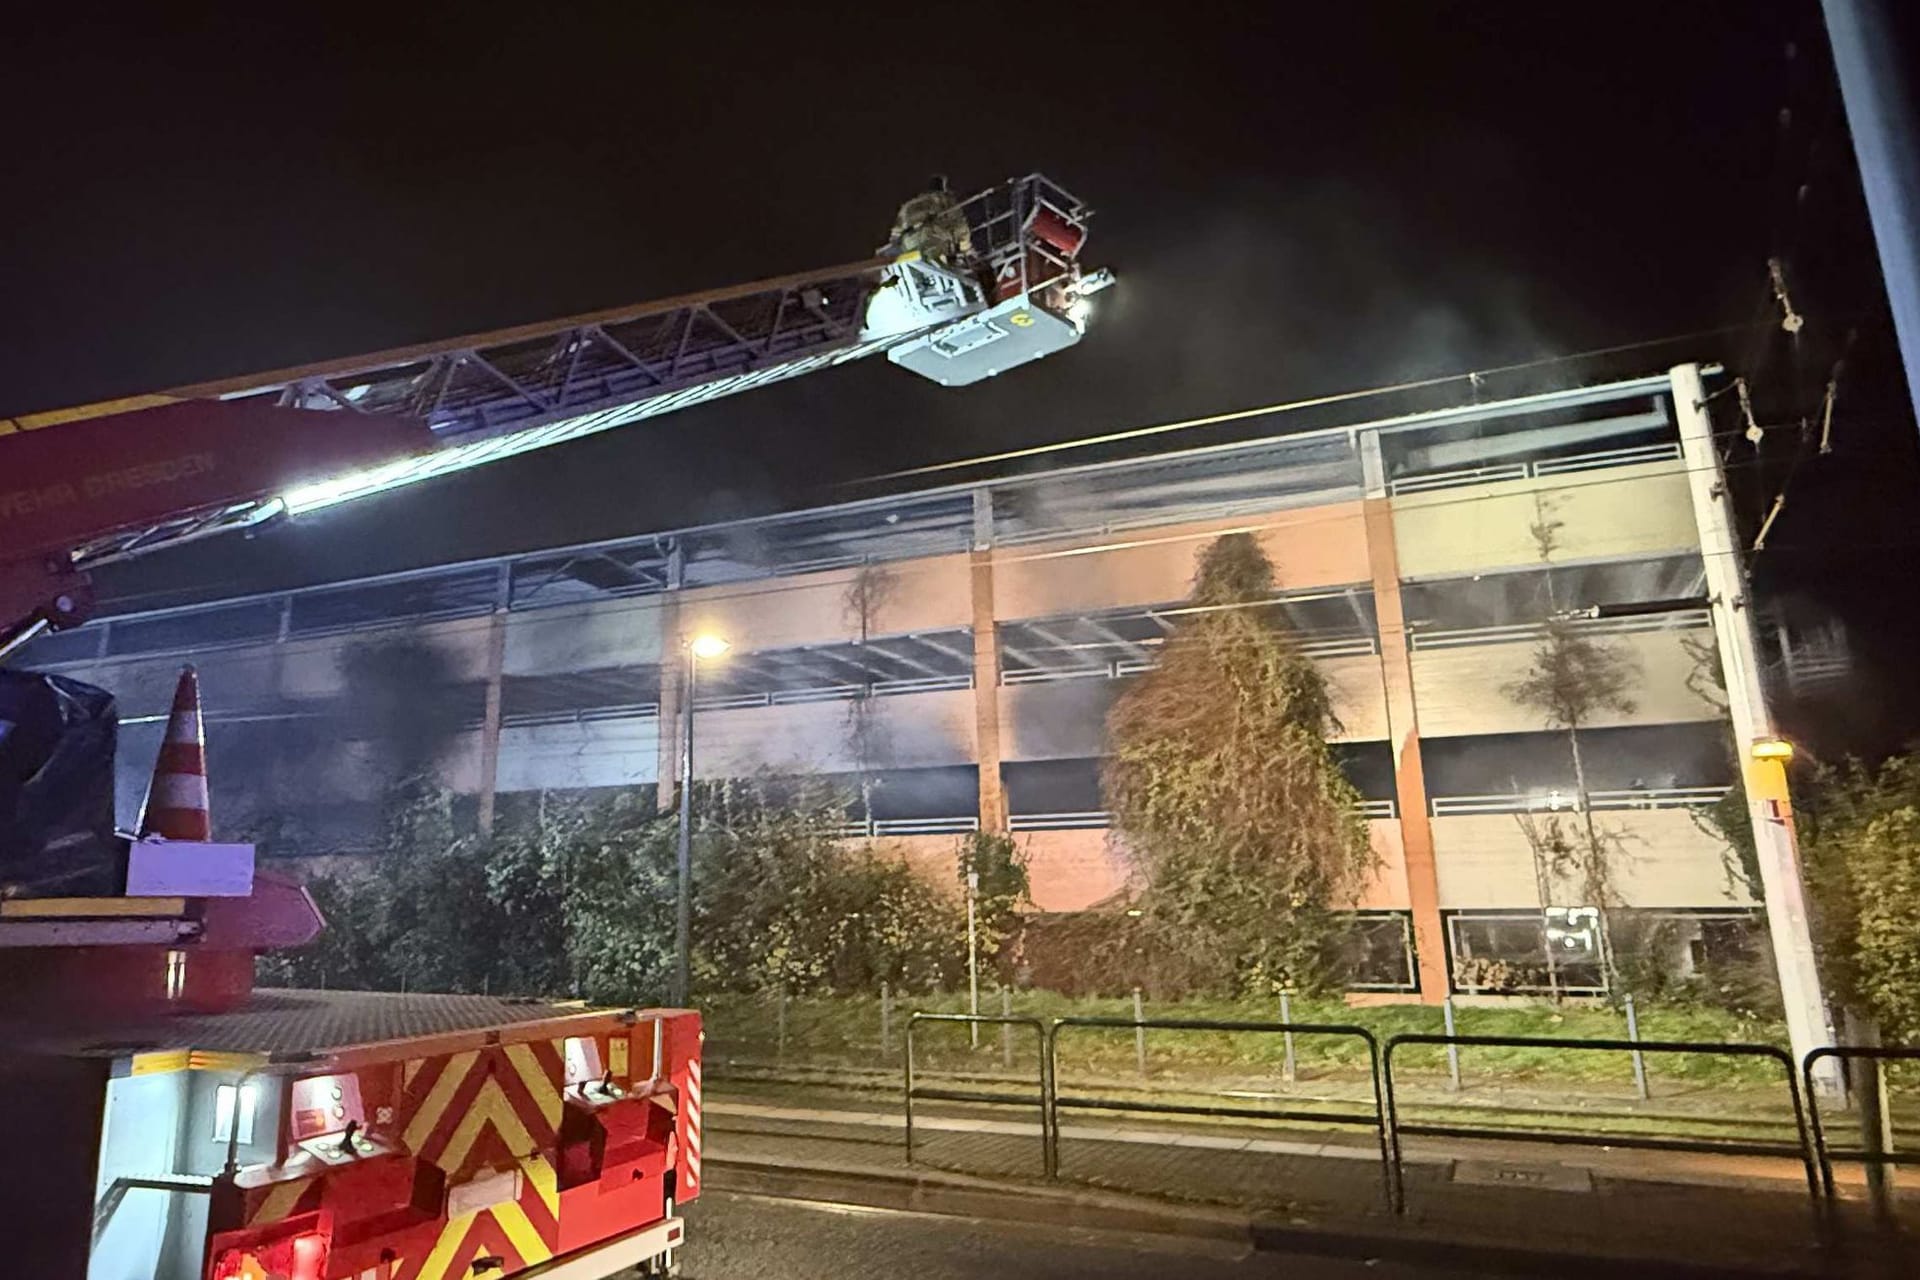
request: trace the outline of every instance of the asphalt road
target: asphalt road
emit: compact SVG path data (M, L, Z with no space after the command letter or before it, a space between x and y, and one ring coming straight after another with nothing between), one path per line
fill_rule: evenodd
M1259 1253L1207 1242L815 1204L709 1191L688 1209L689 1242L682 1261L686 1280L849 1280L865 1276L916 1280L1066 1278L1190 1277L1194 1280L1247 1280L1282 1276L1317 1280L1463 1277L1474 1273L1413 1267L1404 1264Z

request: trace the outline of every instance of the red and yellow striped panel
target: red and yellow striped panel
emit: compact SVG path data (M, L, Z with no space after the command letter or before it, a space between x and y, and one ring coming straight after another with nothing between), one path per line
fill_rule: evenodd
M364 1096L370 1132L442 1171L453 1216L367 1235L352 1232L336 1240L336 1260L354 1280L468 1280L478 1262L482 1271L505 1276L545 1263L562 1251L647 1224L645 1198L633 1200L624 1181L615 1193L590 1183L562 1192L557 1172L568 1069L567 1037L475 1045L472 1039L412 1058L387 1057L377 1049L333 1069L353 1071ZM243 1191L245 1230L262 1229L300 1213L323 1211L336 1231L397 1206L391 1181L368 1166L314 1168L304 1176L248 1187ZM676 1088L648 1101L674 1115L675 1138L665 1159L678 1171L678 1199L683 1203L699 1193L702 1114L698 1018L682 1014L662 1027L660 1074ZM579 1030L585 1043L575 1043L575 1078L609 1075L619 1086L638 1087L655 1076L653 1025L609 1021ZM515 1174L515 1183L497 1182L494 1192L510 1198L455 1213L464 1203L485 1203L488 1180ZM569 1205L567 1234L560 1232L563 1203Z
M533 1151L552 1148L557 1142L562 1110L561 1083L564 1079L561 1052L553 1041L541 1040L467 1051L425 1061L416 1069L410 1063L398 1115L404 1145L418 1157L440 1167L454 1184L478 1170L503 1167Z
M685 1100L683 1111L686 1148L684 1162L686 1174L680 1198L684 1200L693 1198L699 1193L701 1178L702 1125L701 1061L696 1057L686 1063L683 1089Z
M457 1216L446 1222L430 1250L417 1258L401 1258L393 1265L392 1280L465 1280L472 1272L473 1264L480 1259L498 1260L489 1267L497 1274L507 1274L548 1261L554 1256L558 1232L558 1193L551 1167L543 1156L533 1155L520 1160L521 1185L518 1199Z

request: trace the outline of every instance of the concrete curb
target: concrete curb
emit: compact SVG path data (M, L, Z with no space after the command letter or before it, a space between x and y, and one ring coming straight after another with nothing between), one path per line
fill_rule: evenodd
M1822 1275L1827 1261L1819 1256L1771 1258L1766 1264L1707 1263L1653 1258L1628 1252L1605 1254L1525 1246L1460 1229L1447 1230L1416 1220L1364 1217L1337 1219L1263 1214L1094 1189L1005 1182L962 1174L925 1170L895 1170L822 1161L801 1165L776 1157L708 1156L706 1184L710 1189L780 1198L1088 1230L1165 1236L1243 1248L1249 1252L1283 1252L1366 1260L1380 1259L1531 1275L1615 1277L1624 1273L1702 1277Z

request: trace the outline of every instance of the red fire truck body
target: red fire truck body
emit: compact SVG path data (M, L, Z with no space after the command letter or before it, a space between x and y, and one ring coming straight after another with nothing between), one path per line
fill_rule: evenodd
M93 1213L81 1241L70 1198L36 1227L53 1250L36 1255L44 1267L78 1257L87 1276L195 1280L445 1280L526 1274L592 1280L632 1270L665 1275L684 1236L679 1208L700 1193L700 1019L690 1010L587 1010L576 1005L493 997L261 989L236 1010L111 1027L120 1040L39 1044L31 1058L93 1083L92 1107L72 1090L63 1118L69 1134L91 1119L98 1146L69 1163L93 1167ZM18 1114L52 1095L16 1074L5 1109ZM109 1033L97 1022L83 1036Z
M445 1280L485 1273L511 1275L564 1257L571 1275L602 1276L633 1266L662 1265L682 1239L677 1207L699 1190L699 1018L689 1011L564 1012L535 1005L536 1019L473 1030L339 1046L284 1076L274 1123L275 1159L216 1182L207 1223L208 1280L232 1280L284 1270L290 1279ZM244 1074L276 1070L271 1059Z

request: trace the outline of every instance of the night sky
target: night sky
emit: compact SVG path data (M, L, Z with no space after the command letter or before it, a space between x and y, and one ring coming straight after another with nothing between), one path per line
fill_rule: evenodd
M1414 4L1325 6L951 6L503 6L235 22L180 14L12 32L1 84L0 412L35 410L337 356L856 260L882 242L895 205L938 170L966 190L1039 168L1099 208L1088 258L1120 274L1080 348L977 388L948 391L877 360L650 422L240 540L188 549L103 575L107 595L150 603L189 593L278 586L687 524L851 495L844 482L894 468L1207 413L1736 325L1761 326L1529 374L1531 386L1658 370L1679 358L1719 359L1752 377L1765 417L1788 424L1811 410L1851 329L1837 454L1793 468L1795 431L1772 435L1743 497L1757 508L1792 470L1791 501L1759 570L1772 588L1842 609L1891 659L1915 620L1861 582L1914 544L1915 446L1816 3ZM1773 328L1765 261L1780 254L1809 327L1796 344Z

